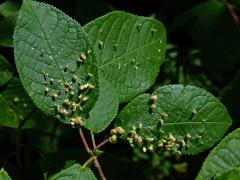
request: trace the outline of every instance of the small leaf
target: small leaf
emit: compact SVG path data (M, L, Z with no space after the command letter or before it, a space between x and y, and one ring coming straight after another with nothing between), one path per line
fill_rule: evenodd
M129 158L125 158L118 155L115 155L111 153L105 152L99 156L98 159L101 164L102 170L104 171L104 175L110 180L114 180L135 179L144 180L148 178L145 178L142 170L144 167L142 163L138 163L134 162ZM49 172L53 174L66 164L65 162L71 160L76 159L81 162L84 163L89 158L89 154L83 149L77 148L73 148L75 149L69 149L61 150L51 153L45 155L47 156L43 159L42 160L41 164L41 168L43 172Z
M98 133L105 129L110 123L116 115L118 110L118 104L119 104L117 96L115 90L111 85L109 82L102 78L100 78L99 81L99 95L98 100L97 100L95 105L89 114L89 119L86 120L85 127L92 130L93 132Z
M7 82L12 78L13 72L12 73L13 69L7 60L1 55L0 56L0 86L4 85Z
M75 164L70 167L66 169L61 171L48 179L51 180L57 180L61 179L76 180L97 180L95 176L93 175L92 171L88 168L82 168L80 164Z
M193 86L173 85L159 87L152 95L147 94L141 95L128 104L120 113L118 117L120 119L117 123L118 126L122 126L126 132L126 134L133 130L141 137L143 142L138 144L144 146L146 141L151 138L153 146L148 149L176 151L180 151L185 154L193 154L198 153L210 147L219 140L230 126L232 121L223 105L213 96L209 93L203 90ZM137 142L138 139L134 136L133 140ZM140 124L142 128L138 128Z
M128 13L116 11L117 12L112 12L93 21L84 26L84 30L87 32L90 39L94 46L94 51L96 54L100 75L110 82L116 90L119 97L120 103L127 101L147 90L154 82L159 71L160 65L163 63L164 59L166 43L166 34L165 29L162 23L150 18L136 16Z
M14 48L16 65L22 82L26 90L37 106L47 114L58 118L65 123L70 123L70 118L87 119L89 110L93 107L98 95L97 69L93 52L85 34L79 24L75 21L56 8L46 4L33 1L25 0L19 14L14 36Z
M14 128L18 128L22 120L36 108L29 97L25 92L19 80L15 78L12 78L7 85L6 89L0 94L0 110L1 108L0 115L0 125L3 126ZM33 116L31 115L26 123L22 128L24 129L27 128L31 128L35 126L38 119L39 114L35 112Z
M11 178L6 171L2 168L0 171L0 179L3 180L13 180Z
M12 38L15 25L18 13L19 7L20 9L19 5L11 1L7 1L1 4L0 5L0 15L4 16L3 17L3 18L0 22L0 45L3 46L8 47L12 47L13 45L13 40Z
M16 22L18 14L18 12L17 11L14 15L14 13L4 18L0 21L0 46L9 47L13 47L13 35L14 29Z
M1 16L6 17L16 13L19 9L20 8L18 4L11 1L5 1L4 3L0 4L0 15L3 15Z
M220 176L232 170L233 169L238 168L239 170L240 164L240 129L237 129L225 137L211 152L206 159L196 179L199 180L209 180L216 176ZM239 173L238 171L238 175L239 177ZM217 128L214 129L217 130Z

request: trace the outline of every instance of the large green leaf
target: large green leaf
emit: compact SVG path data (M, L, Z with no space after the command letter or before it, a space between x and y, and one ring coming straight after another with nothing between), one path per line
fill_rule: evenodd
M238 169L234 169L230 171L225 174L221 175L222 176L218 176L214 179L219 180L239 180L240 178L240 170Z
M0 110L1 108L0 115L0 126L4 126L14 128L18 128L22 120L23 120L27 117L29 118L26 123L22 128L31 128L36 125L36 120L40 119L39 118L39 113L37 113L37 109L33 114L31 112L36 108L31 100L24 90L21 83L18 79L14 78L12 78L7 85L6 89L1 93L0 94Z
M136 16L128 13L115 11L117 12L112 12L95 20L84 26L84 30L88 33L88 36L93 44L98 64L100 75L101 76L110 81L115 88L119 97L120 102L128 101L137 95L140 94L150 87L154 82L159 71L160 66L164 59L166 40L166 33L163 24L151 18Z
M223 105L213 96L209 93L203 90L193 86L173 85L159 87L152 95L146 94L141 95L128 104L120 113L118 117L120 119L117 123L118 126L122 126L127 133L136 128L137 134L142 137L143 141L140 145L143 146L145 145L157 150L160 149L172 150L174 151L179 150L186 154L194 154L203 151L211 146L219 140L230 126L232 121ZM148 138L153 138L152 143L147 143ZM140 123L142 124L142 128L138 128Z
M82 168L80 164L75 164L70 167L66 169L61 171L55 175L48 179L51 180L97 180L95 176L93 175L92 171L88 168Z
M86 120L85 127L89 128L90 129L94 132L96 133L100 132L106 128L110 123L116 115L118 110L118 104L119 104L117 96L115 90L111 85L109 82L102 78L100 78L99 81L99 95L98 99L95 104L95 105L89 114L89 119Z
M0 86L4 85L7 82L12 78L13 72L12 72L13 70L11 66L7 60L1 55L0 56Z
M13 180L11 178L6 171L2 168L0 171L0 179L3 180Z
M53 115L60 119L63 123L69 123L71 118L87 118L88 112L93 106L98 96L97 83L98 72L95 61L95 57L87 38L80 25L75 21L56 8L46 4L33 1L25 0L19 14L14 36L14 48L16 65L23 84L25 88L37 106L49 115Z
M237 129L224 138L211 152L206 159L196 179L199 180L209 180L213 178L211 177L222 175L230 171L235 168L239 168L240 166L240 129ZM217 128L214 129L217 130Z

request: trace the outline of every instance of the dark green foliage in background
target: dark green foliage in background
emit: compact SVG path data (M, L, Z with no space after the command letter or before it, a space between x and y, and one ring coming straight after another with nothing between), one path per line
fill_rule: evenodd
M55 179L72 177L74 179L100 179L97 169L92 166L82 167L90 155L85 152L77 130L60 122L69 123L72 117L84 116L84 135L91 142L91 132L95 133L97 144L110 136L110 130L121 125L125 131L116 145L105 145L98 158L104 172L108 179L209 179L239 179L239 128L239 72L239 21L239 2L222 0L190 1L163 0L154 2L144 1L113 1L109 0L99 1L94 0L84 1L77 0L71 1L43 1L53 6L26 0L21 10L22 0L6 0L0 6L0 147L0 179ZM55 112L59 105L64 108L63 101L67 98L71 99L71 103L78 101L78 84L90 82L95 88L86 95L89 100L83 107L83 112L70 113L66 119ZM73 84L72 96L58 90L66 83ZM175 139L175 145L170 151L160 147L163 142L170 140ZM85 59L86 54L86 63L78 67L76 60L80 58ZM140 135L143 142L137 145L136 140ZM137 136L132 136L132 129L136 129ZM56 93L58 98L54 101L52 95ZM150 99L157 94L156 100ZM16 26L15 33L13 44L13 33ZM51 89L46 93L46 87ZM73 75L78 76L76 81ZM15 45L15 58L13 51ZM58 68L51 67L56 64ZM69 107L68 112L73 111ZM193 154L187 156L181 154Z

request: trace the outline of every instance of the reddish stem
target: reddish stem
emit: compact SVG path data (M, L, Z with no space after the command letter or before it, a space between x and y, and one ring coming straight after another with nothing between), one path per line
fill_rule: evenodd
M102 180L107 180L105 176L99 163L96 157L94 160L94 164L97 169L98 169L100 176Z
M103 146L109 142L109 139L105 139L105 140L96 146L96 148L94 148L94 152L95 151L99 149Z
M84 145L85 150L90 154L92 153L91 149L90 149L85 137L81 128L80 126L79 128L79 133L81 138Z

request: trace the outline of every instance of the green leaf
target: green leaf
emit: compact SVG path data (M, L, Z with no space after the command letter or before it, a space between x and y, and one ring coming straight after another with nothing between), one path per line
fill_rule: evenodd
M110 123L116 115L118 110L118 104L119 104L117 96L115 90L108 81L107 82L104 78L100 78L99 81L99 95L98 100L97 100L95 105L89 114L89 119L86 120L85 127L92 130L93 132L98 133L105 129Z
M125 102L142 93L150 87L154 82L159 71L160 65L163 63L164 59L166 43L166 34L165 29L162 23L150 18L136 16L128 13L116 11L117 12L112 12L95 20L84 26L84 30L87 32L90 39L94 46L94 51L96 54L100 75L110 82L116 90L119 97L119 102Z
M159 150L180 151L185 154L193 154L198 153L210 147L219 140L230 126L232 121L224 106L211 94L203 90L193 86L173 85L159 87L152 95L146 94L141 95L128 104L120 113L118 117L120 119L117 123L118 126L122 126L127 133L136 128L137 134L142 137L144 143L137 143L143 146L149 146L153 143L153 149ZM148 138L153 138L152 143L147 143ZM144 127L138 129L139 124Z
M14 13L6 17L0 21L0 45L6 47L13 47L13 35L14 29L16 22L18 14L18 12L17 11L14 15Z
M1 16L6 17L16 13L16 11L18 11L20 7L19 6L19 5L11 1L5 1L4 3L0 4L0 15L3 15Z
M14 48L16 65L22 82L26 90L37 106L42 110L49 115L55 116L65 123L69 123L72 117L76 123L78 119L87 119L89 110L93 107L98 95L98 84L97 80L98 74L95 57L86 35L78 23L56 8L46 4L33 1L25 0L19 14L14 36Z
M127 158L107 152L105 152L99 156L98 160L101 164L101 166L107 179L111 180L111 179L115 180L132 179L146 180L145 179L142 169L145 167L140 163L133 162L130 158ZM41 168L43 172L49 172L50 174L54 174L62 167L66 164L66 161L73 160L81 161L80 162L80 164L85 162L89 158L89 154L83 149L77 148L73 148L75 149L66 149L57 151L53 153L48 153L45 158L41 160L40 165L41 163Z
M61 171L55 175L48 179L51 180L69 180L97 180L95 176L93 175L92 171L88 168L82 168L80 164L75 164L70 167L66 169Z
M240 46L240 33L238 25L234 20L227 5L226 4L225 0L221 1L217 0L210 0L203 3L201 9L200 7L196 13L197 15L193 22L194 22L193 27L189 28L192 34L193 40L201 50L204 68L216 78L216 74L222 74L231 73L239 61L240 57L238 50ZM214 71L211 70L214 69Z
M225 137L211 152L206 159L196 179L198 180L202 180L202 179L206 180L211 179L215 176L219 176L224 174L235 168L239 168L240 166L240 129L237 129ZM214 129L217 130L217 128Z
M13 69L12 67L9 63L1 54L0 57L0 86L4 85L7 82L12 78L13 72L12 73Z
M0 45L3 46L8 47L12 47L13 45L13 40L12 38L15 25L18 13L19 8L20 8L18 4L14 3L11 1L7 1L1 4L0 5L0 16L1 14L4 18L0 21Z
M6 89L0 94L0 110L1 108L0 115L0 125L3 126L14 128L18 128L22 120L26 117L36 108L29 97L24 90L21 83L18 79L14 78L12 78L7 85ZM23 129L27 128L31 128L35 126L36 125L36 121L38 118L39 114L35 112L34 115L31 115L24 126L22 127Z
M222 175L215 178L217 180L239 180L240 178L240 170L238 169L239 170L233 169L235 170L232 170L228 172L227 173Z
M6 171L2 168L0 171L0 179L3 180L13 180L11 178Z

